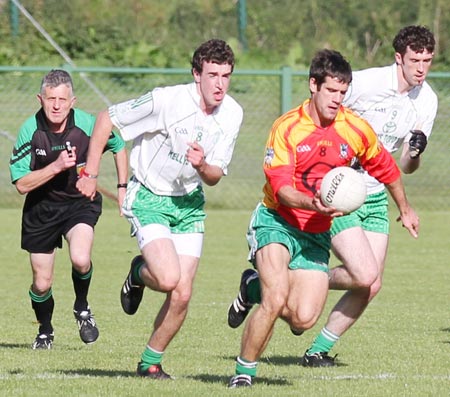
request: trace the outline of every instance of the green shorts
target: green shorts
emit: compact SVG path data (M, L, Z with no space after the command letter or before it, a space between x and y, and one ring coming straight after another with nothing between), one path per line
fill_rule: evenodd
M389 234L388 201L386 190L382 192L368 195L364 204L357 210L345 216L335 218L332 223L331 232L332 237L344 230L354 227L360 227L365 230L385 234Z
M132 178L128 184L127 193L122 208L124 214L131 225L131 235L134 236L139 228L152 224L160 224L168 227L172 233L178 234L193 233L205 233L204 221L206 217L204 210L205 199L202 187L200 186L190 193L183 196L161 196L153 193L134 178Z
M309 233L303 232L287 223L276 211L269 209L260 203L253 212L248 231L247 236L250 251L248 260L254 264L255 254L257 250L269 244L274 243L283 244L289 251L291 258L289 265L289 269L295 270L295 269L318 270L328 273L328 266L330 255L330 248L331 244L329 232L319 233Z

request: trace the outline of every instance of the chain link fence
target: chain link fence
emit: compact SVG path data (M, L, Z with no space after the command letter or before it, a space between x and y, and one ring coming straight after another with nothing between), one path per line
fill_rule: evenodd
M262 164L265 141L273 121L287 108L295 106L309 96L306 72L289 73L288 78L280 71L234 71L230 93L244 108L244 121L229 171L229 175L213 188L205 187L208 208L238 209L251 210L262 196L263 177ZM428 80L439 96L439 109L432 136L427 149L422 158L421 168L414 174L405 176L404 180L409 198L415 207L431 210L449 210L450 178L448 172L450 168L449 152L450 140L447 131L450 124L450 73L432 73ZM37 112L40 106L36 98L42 78L49 68L0 68L0 207L21 207L23 199L10 182L9 169L9 159L18 130L25 119ZM192 82L191 70L171 69L92 69L68 68L73 77L77 99L76 106L95 115L109 104L136 97L157 86ZM116 181L115 168L110 154L106 153L102 161L99 185L114 194ZM112 200L105 199L105 206L115 205Z

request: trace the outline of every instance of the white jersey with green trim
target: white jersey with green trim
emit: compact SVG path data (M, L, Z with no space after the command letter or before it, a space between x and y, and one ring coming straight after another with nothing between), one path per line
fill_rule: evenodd
M369 122L377 134L379 139L390 153L394 153L402 146L404 142L408 142L411 136L410 130L419 129L429 138L431 134L434 121L437 112L438 102L437 96L426 81L420 86L416 86L407 93L399 94L398 89L397 64L385 67L371 68L353 72L353 78L348 91L344 100L344 105L350 108ZM376 193L384 190L384 185L365 173L368 190L368 194Z
M242 107L228 94L212 114L206 116L200 107L200 98L194 82L188 84L155 88L139 98L113 105L109 109L109 114L114 125L119 129L124 140L134 140L130 155L130 163L133 174L140 182L154 193L159 195L180 196L190 193L202 182L197 172L186 159L188 143L196 141L203 147L207 163L220 167L226 176L243 117Z

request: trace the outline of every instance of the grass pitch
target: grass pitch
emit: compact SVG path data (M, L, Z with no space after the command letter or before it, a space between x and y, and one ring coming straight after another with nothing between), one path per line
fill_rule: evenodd
M146 290L140 309L135 316L128 316L121 311L119 293L131 259L137 252L136 242L128 236L128 223L113 210L105 210L97 227L93 258L94 272L89 301L100 329L99 341L88 347L81 342L71 310L74 298L67 253L64 248L57 255L54 286L55 308L54 316L55 338L54 350L48 351L33 351L29 348L38 330L28 296L31 274L27 253L20 250L20 210L0 210L3 223L1 252L2 272L0 283L2 325L0 337L0 394L6 396L218 396L234 395L271 396L448 396L450 392L450 318L449 314L450 256L448 246L450 230L450 213L418 211L422 221L420 238L414 241L393 218L391 238L383 289L358 322L336 345L331 353L338 354L339 367L324 369L311 369L298 366L299 359L326 320L326 315L341 293L331 291L325 312L314 329L299 337L294 337L283 322L277 323L274 335L258 366L258 375L251 390L228 390L226 385L234 370L234 358L239 352L242 327L235 330L228 328L226 321L228 305L236 294L242 270L247 266L245 233L250 211L209 210L204 252L195 286L189 314L184 326L167 350L163 362L165 370L176 377L175 381L161 382L138 378L134 375L137 362L150 334L154 317L162 301L162 295Z

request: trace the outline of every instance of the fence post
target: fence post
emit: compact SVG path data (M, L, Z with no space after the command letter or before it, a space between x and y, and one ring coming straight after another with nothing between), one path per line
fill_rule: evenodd
M10 21L12 34L13 38L16 38L19 34L19 21L18 10L15 4L10 0Z
M281 94L280 100L281 106L281 114L283 114L289 110L292 106L292 68L285 66L281 68L281 83L280 81L281 90L280 94Z
M248 49L248 45L246 37L247 21L247 9L246 0L238 0L238 24L239 40L243 50L245 53Z

